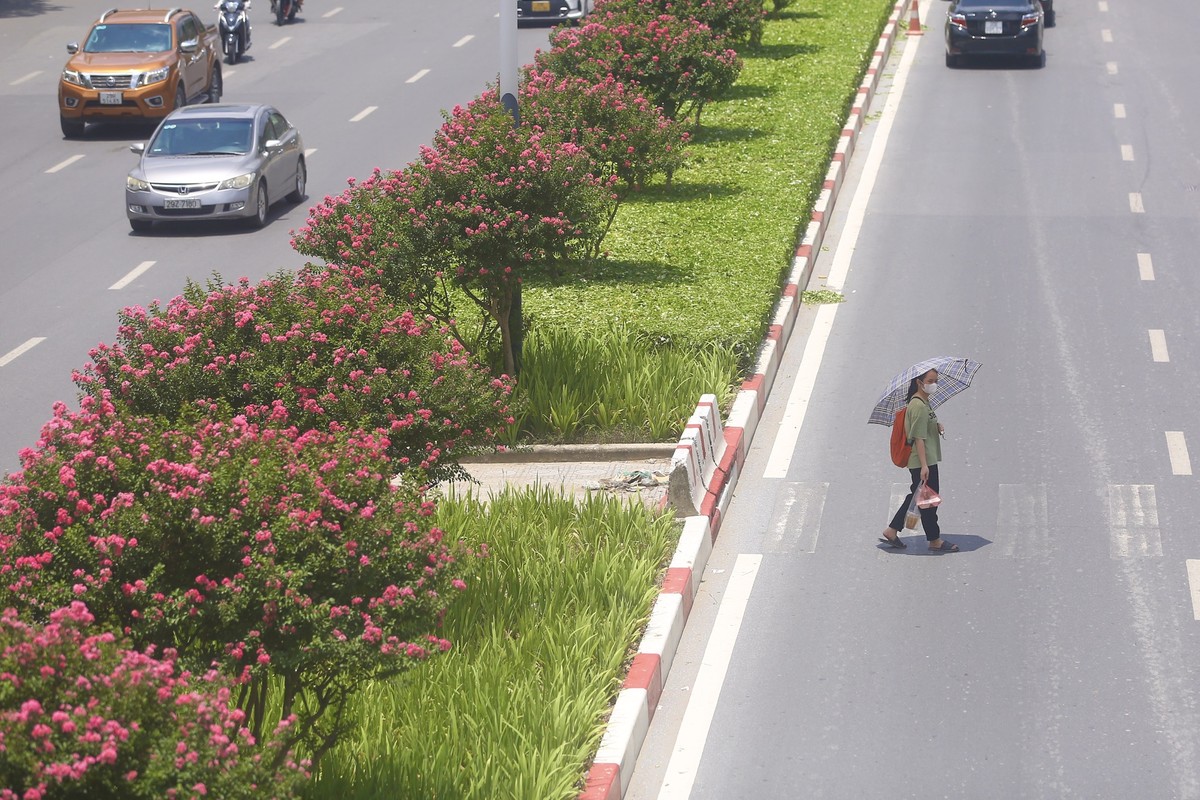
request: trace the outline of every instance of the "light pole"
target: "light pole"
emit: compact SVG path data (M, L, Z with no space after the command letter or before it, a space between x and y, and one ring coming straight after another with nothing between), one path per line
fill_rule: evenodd
M500 0L500 60L499 91L501 104L512 115L515 127L520 126L520 113L517 99L518 93L517 36L517 0ZM522 288L519 278L513 289L508 321L512 350L515 377L520 373L523 342Z

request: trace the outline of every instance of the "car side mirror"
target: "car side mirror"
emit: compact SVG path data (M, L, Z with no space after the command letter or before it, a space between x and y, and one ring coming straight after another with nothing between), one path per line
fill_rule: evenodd
M79 50L79 46L78 42L72 42L66 45L67 52L72 55L77 54Z
M268 150L276 149L282 146L282 141L277 139L267 140L264 144L264 148Z
M197 51L199 44L199 39L191 39L181 43L180 50L185 53L191 54Z
M140 154L144 153L145 149L145 142L137 142L131 144L129 148L132 153L136 154Z

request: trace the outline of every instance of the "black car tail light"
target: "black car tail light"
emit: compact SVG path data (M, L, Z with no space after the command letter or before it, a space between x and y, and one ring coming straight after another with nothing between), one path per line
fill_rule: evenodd
M1021 21L1021 27L1026 28L1038 24L1040 16L1037 12L1033 12L1024 14Z
M956 26L965 28L967 24L966 14L961 13L955 13L950 15L950 23Z

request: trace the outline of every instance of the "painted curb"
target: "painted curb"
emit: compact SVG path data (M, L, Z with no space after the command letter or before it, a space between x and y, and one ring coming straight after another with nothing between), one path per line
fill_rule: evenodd
M791 272L781 291L760 351L754 374L744 381L723 426L711 395L703 396L672 455L672 505L694 513L685 516L683 531L636 654L613 707L598 751L577 800L621 800L627 791L638 756L652 720L724 514L731 497L797 317L802 292L807 285L843 181L846 168L863 125L864 110L877 90L882 68L892 50L902 17L916 6L917 0L897 0L845 121L812 216L795 251Z

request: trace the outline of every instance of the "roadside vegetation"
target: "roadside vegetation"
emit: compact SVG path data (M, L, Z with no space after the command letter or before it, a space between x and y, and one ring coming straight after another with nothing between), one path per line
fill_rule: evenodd
M890 3L837 0L771 4L778 13L763 23L761 0L611 0L590 25L556 32L551 51L527 74L521 96L546 127L511 128L491 91L452 111L418 160L399 170L380 171L317 206L296 247L326 263L260 282L190 284L168 305L126 309L113 342L99 345L75 376L83 398L78 412L59 404L36 445L21 452L22 469L0 482L0 571L5 585L0 647L0 799L88 797L572 797L578 788L678 532L670 519L610 501L575 504L540 489L492 500L439 497L438 482L459 475L464 452L526 440L671 439L704 391L726 398L755 353L796 240ZM169 698L182 710L167 716L152 697Z

